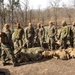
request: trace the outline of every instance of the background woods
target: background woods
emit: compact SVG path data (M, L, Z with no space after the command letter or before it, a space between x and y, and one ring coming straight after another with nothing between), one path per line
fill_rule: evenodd
M69 24L73 23L71 22L75 20L75 16L74 18L75 14L75 0L72 0L71 4L68 4L68 6L64 3L63 2L61 3L62 0L48 0L48 7L44 8L46 9L41 9L41 5L36 6L39 8L37 9L32 9L34 8L29 6L30 1L28 0L24 0L24 2L23 2L20 0L8 0L8 3L5 3L4 0L0 0L0 27L2 28L4 24L4 23L8 22L11 26L13 30L13 26L16 22L20 22L22 26L27 26L28 23L31 22L35 25L39 22L44 23L42 24L47 25L50 20L54 21L56 25L60 25L60 24L62 20L66 20L68 23Z

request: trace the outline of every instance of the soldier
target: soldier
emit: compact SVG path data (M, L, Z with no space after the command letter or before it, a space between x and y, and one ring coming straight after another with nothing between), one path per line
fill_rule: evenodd
M41 23L41 27L42 35L42 43L45 42L45 29L43 25Z
M14 46L12 40L12 36L10 28L11 27L7 24L5 24L2 31L3 32L7 35L8 39L9 42L12 49L13 50L14 50Z
M15 67L16 65L16 63L15 58L13 52L12 50L11 52L11 48L9 40L7 35L5 34L7 33L1 32L0 35L0 40L2 53L1 56L3 64L4 67L6 64L6 60L7 62L6 58L7 56L10 60L11 59L12 62Z
M73 30L73 46L75 49L75 22L73 22L72 26L73 24L72 32Z
M66 23L66 21L64 21L63 20L62 25L61 31L59 37L60 35L61 45L62 50L63 48L66 49L67 47L67 42L69 35L68 37L69 33L69 28Z
M25 36L24 35L24 31L22 27L21 28L20 23L17 23L16 25L17 27L14 32L13 35L14 33L13 37L14 35L14 47L15 49L19 47L23 46L23 41Z
M72 26L68 26L69 28L68 33L68 37L67 37L69 44L68 48L69 47L73 47L73 33Z
M55 40L56 32L56 28L54 24L52 24L54 23L50 21L49 24L48 34L49 42L49 49L53 50L54 48L55 50Z
M26 35L27 47L33 47L34 41L35 32L33 27L31 22L30 24L29 22L28 28L26 30Z
M37 37L39 42L39 46L41 46L39 36L39 30L41 27L40 22L39 24L38 22L37 27L35 30L35 34Z
M38 23L37 26L36 33L40 41L40 46L42 47L44 46L42 46L44 41L45 41L45 30L43 26L41 25L43 24Z

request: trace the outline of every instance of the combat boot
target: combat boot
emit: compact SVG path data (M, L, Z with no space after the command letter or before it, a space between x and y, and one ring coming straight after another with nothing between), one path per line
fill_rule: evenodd
M14 68L15 67L19 66L19 63L15 63L17 62L13 63Z
M13 66L16 67L18 65L15 63L13 63Z

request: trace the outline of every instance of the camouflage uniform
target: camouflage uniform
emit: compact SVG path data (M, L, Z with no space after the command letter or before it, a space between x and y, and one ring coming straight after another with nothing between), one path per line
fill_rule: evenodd
M63 23L62 21L63 28L62 26L60 34L59 37L60 35L61 44L61 48L66 48L67 46L67 42L69 35L69 28L66 23L65 20Z
M49 47L51 50L55 49L55 40L56 32L56 28L53 24L53 22L49 22L49 27L48 32L49 42L49 46L51 47Z
M36 33L40 41L40 45L42 48L43 43L45 40L45 29L44 28L40 23L39 26L36 30Z
M26 37L27 43L27 47L33 47L34 42L34 38L35 34L34 28L33 28L31 23L29 23L29 25L27 29L26 30Z
M69 27L69 31L68 36L67 38L69 42L69 46L72 47L73 47L73 31L71 27Z
M35 33L34 42L34 47L39 47L40 45L40 41L37 35Z
M2 52L1 56L3 63L3 65L5 65L7 60L6 58L12 59L11 60L14 66L15 64L15 58L13 52L12 50L11 52L11 47L7 36L3 31L0 35L1 48Z
M22 27L21 27L19 23L18 24L18 25L13 34L15 35L13 35L14 37L14 47L15 49L22 46L23 45L24 35L24 31Z
M73 30L73 46L75 49L75 21L73 24L72 32Z
M9 42L12 49L13 51L14 49L14 45L13 44L11 31L9 28L9 25L7 24L5 24L3 29L2 32L3 32L7 35L8 39Z

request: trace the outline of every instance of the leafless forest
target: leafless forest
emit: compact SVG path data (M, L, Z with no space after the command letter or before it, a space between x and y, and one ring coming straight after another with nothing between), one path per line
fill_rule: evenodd
M12 31L15 26L16 21L17 22L20 22L23 27L27 26L30 21L33 25L35 25L39 22L43 24L44 25L48 25L48 23L50 20L54 22L55 22L55 24L60 26L62 21L65 20L66 20L68 24L72 24L73 21L75 21L75 0L72 0L71 4L68 4L68 6L64 3L62 3L60 2L64 0L48 0L48 7L44 8L46 9L41 9L41 6L40 5L36 6L39 8L37 9L32 9L34 8L29 6L30 0L24 0L24 2L21 2L21 0L8 0L8 3L5 3L4 0L0 0L0 31L5 23L9 23L10 27L11 25ZM75 59L66 60L62 60L50 59L52 60L47 59L49 60L43 60L35 62L31 62L24 64L21 65L21 66L13 68L15 67L11 66L11 64L6 66L2 66L2 62L0 60L0 72L2 68L4 70L7 72L8 72L10 73L5 75L75 75Z
M39 22L43 23L43 25L47 25L50 20L55 22L55 24L61 25L61 21L64 20L66 20L68 24L71 24L73 20L74 22L75 20L75 0L72 0L71 4L68 4L68 7L65 3L61 3L62 0L48 0L48 2L49 6L47 8L43 9L42 10L40 5L36 6L39 8L37 9L33 9L33 6L32 9L29 5L30 0L29 2L29 0L24 0L24 2L21 2L21 0L8 0L8 1L7 5L5 2L4 4L4 0L0 0L0 23L1 29L5 23L9 23L13 29L13 25L14 26L16 22L20 22L22 26L27 26L28 23L31 22L35 25Z

